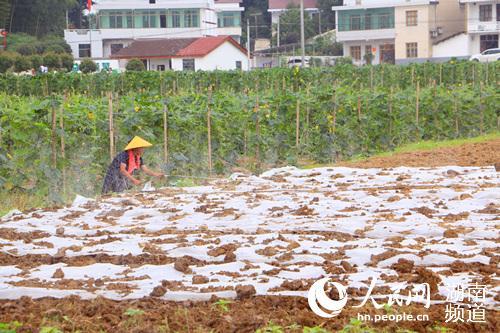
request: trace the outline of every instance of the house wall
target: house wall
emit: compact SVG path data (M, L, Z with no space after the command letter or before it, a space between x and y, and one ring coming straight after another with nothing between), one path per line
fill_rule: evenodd
M407 6L403 7L395 7L395 28L396 32L395 45L395 57L397 60L402 59L407 59L406 48L406 43L417 43L418 57L416 58L427 58L432 56L432 50L430 38L430 25L434 23L429 21L432 20L429 14L429 6ZM406 26L406 11L417 11L417 26Z
M437 58L464 57L468 57L470 55L470 41L469 36L465 33L461 34L441 42L433 46L433 52L432 57Z
M242 70L248 70L247 58L246 54L242 53L240 49L239 49L229 42L226 42L220 46L212 52L206 56L202 58L197 58L195 61L195 66L196 70L236 70L236 61L241 61L242 65Z
M373 58L372 59L372 64L380 64L380 54L381 46L385 44L394 44L394 39L387 39L385 40L358 41L351 41L343 43L343 53L347 58L347 56L351 57L350 50L351 46L361 46L361 60L357 61L353 59L353 63L357 65L361 65L366 64L365 58L366 52L366 47L367 45L371 46ZM372 50L375 49L375 52Z

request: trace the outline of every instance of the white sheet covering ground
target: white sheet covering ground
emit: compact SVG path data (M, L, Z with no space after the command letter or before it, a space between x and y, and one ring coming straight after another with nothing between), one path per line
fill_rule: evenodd
M440 293L445 294L444 283L480 281L488 285L487 303L491 306L499 305L493 298L499 292L498 261L500 182L494 167L453 167L434 168L400 168L382 169L322 168L306 170L289 167L270 170L258 177L237 174L208 186L184 188L167 188L94 201L78 196L72 206L54 211L39 210L25 214L13 212L0 220L0 253L3 259L0 268L0 299L14 299L22 296L41 297L47 296L60 297L74 294L86 298L101 296L117 299L141 298L163 283L167 291L161 298L176 300L209 298L213 293L223 297L234 297L233 286L253 284L258 294L305 294L307 288L291 288L284 281L303 280L308 285L320 277L329 275L353 287L367 287L370 276L384 274L379 280L380 286L403 282L410 277L394 269L399 259L406 259L437 272L441 278ZM174 267L176 259L188 255L189 268L181 271ZM39 264L28 255L36 255L45 259ZM207 277L194 284L193 275ZM460 269L457 260L467 264L470 268ZM491 270L477 269L477 265L487 266Z

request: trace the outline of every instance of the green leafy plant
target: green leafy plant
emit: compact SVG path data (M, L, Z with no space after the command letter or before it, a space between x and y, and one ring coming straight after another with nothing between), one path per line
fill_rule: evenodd
M28 57L20 55L14 59L14 70L17 72L22 72L31 69L32 64L31 63Z
M139 59L135 58L130 60L129 60L126 66L126 70L129 71L144 71L145 69L144 63Z
M82 72L86 74L95 72L97 69L97 64L92 60L88 58L82 60L79 67Z
M255 332L256 333L282 333L284 332L284 328L282 326L275 324L271 321L269 321L265 327L257 329Z
M4 323L0 322L0 333L15 333L17 332L17 328L21 327L22 325L20 322L16 321L11 321L13 322Z
M229 312L229 306L232 302L232 301L224 299L220 299L218 300L211 305L214 307L215 307L222 312Z

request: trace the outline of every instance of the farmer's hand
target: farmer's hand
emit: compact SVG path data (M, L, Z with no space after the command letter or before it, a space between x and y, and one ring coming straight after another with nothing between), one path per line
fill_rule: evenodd
M162 179L166 178L166 175L162 173L157 173L155 176L160 179Z
M137 179L133 178L132 181L135 186L136 184L136 186L141 184L141 181Z

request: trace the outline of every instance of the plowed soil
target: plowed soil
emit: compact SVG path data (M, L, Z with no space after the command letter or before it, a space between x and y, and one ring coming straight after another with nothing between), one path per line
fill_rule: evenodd
M106 298L83 299L77 296L31 298L27 296L16 299L0 299L0 324L17 321L23 324L16 332L40 332L40 327L56 327L65 332L148 332L254 332L273 323L282 327L284 332L303 332L302 328L318 326L333 332L339 331L359 314L395 314L428 315L429 319L424 321L378 322L364 323L382 332L401 332L405 329L418 332L439 332L441 326L456 332L500 332L500 311L491 307L486 310L486 323L455 322L445 323L445 304L434 304L427 310L421 303L376 310L369 302L359 309L350 301L340 314L332 319L324 319L314 314L309 307L306 298L295 296L255 296L250 292L224 306L215 295L208 301L168 301L161 297L183 288L179 281L165 279L165 284L157 286L149 296L127 300L113 300ZM109 264L126 266L133 269L141 265L173 265L177 273L210 264L221 265L236 261L235 251L242 251L268 233L270 245L264 239L258 253L275 268L264 272L270 279L286 267L285 262L296 256L311 256L316 245L308 250L300 250L301 242L312 244L325 241L352 242L333 253L321 253L325 272L332 274L357 273L358 269L345 260L354 243L380 221L387 221L396 226L410 216L417 215L419 220L436 219L445 230L443 245L450 248L471 230L462 225L466 215L440 216L437 212L446 209L443 203L433 199L429 204L404 213L398 219L383 205L369 216L374 219L367 228L355 230L353 234L332 230L309 230L281 228L279 237L265 229L269 224L250 233L235 229L216 230L206 226L189 229L168 228L146 232L142 226L149 217L140 214L127 232L118 228L111 232L98 225L108 223L95 217L98 241L83 239L79 246L54 249L59 244L43 240L47 235L41 232L23 232L6 227L0 230L0 236L4 241L0 246L0 277L4 266L16 266L20 271L14 286L23 287L22 279L29 274L37 274L39 267L61 264L55 273L61 284L76 280L64 279L64 270L68 267L76 268L96 264ZM364 161L339 163L343 166L363 168L463 166L490 166L500 163L500 139L486 142L371 158ZM375 200L381 195L387 197L386 206L395 205L401 200L412 199L411 193L429 189L429 196L442 190L458 192L447 203L470 199L473 193L496 186L494 175L477 182L478 188L467 187L470 193L460 193L464 189L431 183L411 185L401 183L415 175L400 175L392 184L364 189ZM498 253L493 246L482 250L481 255L489 260L489 265L478 262L464 263L468 255L451 251L444 253L455 260L452 264L444 264L443 276L454 274L477 274L481 282L498 288ZM410 260L402 259L389 264L398 276L384 276L386 282L403 280L416 283L430 283L432 290L436 288L435 274ZM317 194L312 191L311 196L292 209L284 204L270 206L267 214L273 219L281 217L283 211L295 219L317 220L316 210L310 207L317 204ZM149 243L142 245L144 253L126 254L89 253L79 254L81 248L87 246L112 253L113 247L107 245L127 235L128 245L140 234L148 235ZM206 201L206 196L200 195L198 203L205 203L192 211L210 215L212 220L223 219L237 223L240 217L239 211ZM207 262L186 255L180 258L162 254L161 245L168 249L168 244L179 244L180 249L195 246L213 245L207 253L215 261ZM385 239L384 246L391 251L372 255L368 266L375 267L382 262L406 251L399 251L401 244L412 234L404 232ZM70 226L78 230L89 230L88 224L81 221L79 213L74 216L62 215L61 221L74 223L61 232L50 232L51 236L72 239ZM410 247L422 258L432 253L427 247L441 242L440 235L427 238L418 236ZM89 278L75 286L67 285L71 289L97 290L106 282L110 288L114 280ZM228 276L234 282L249 270L256 269L256 262L248 262L238 272L219 271L218 278ZM357 214L359 202L350 202L341 214L329 216L333 221L354 215L360 218L366 213ZM275 289L307 290L313 279L297 280L282 284ZM333 180L339 177L336 190L325 194L323 199L331 197L341 201L343 187L350 187L352 183L341 184L343 175L329 177ZM491 221L498 220L498 206L488 204L474 214L486 214ZM479 236L464 241L463 248L468 249L481 241L498 244L499 239L490 236L482 240ZM220 238L233 234L242 235L245 242L220 244ZM250 207L256 202L269 199L260 194L241 195ZM155 200L142 202L142 195L137 195L133 201L121 203L132 206L151 205ZM299 262L297 272L306 272L321 264ZM193 284L212 284L216 281L197 275L193 277ZM444 169L440 177L455 180L461 173ZM24 283L28 288L43 288L45 284L33 278ZM183 202L180 192L173 191L168 198L180 206ZM276 184L287 183L286 174L277 174L282 178L274 180ZM30 253L31 245L48 248L36 253ZM24 252L8 251L9 247L24 246ZM349 332L369 332L365 325ZM314 180L315 174L305 176L306 185ZM26 217L14 217L10 223L17 223ZM178 211L167 207L162 213L174 213ZM171 219L172 226L184 219ZM65 286L45 285L60 290ZM124 211L116 217L118 226ZM385 177L388 173L381 171L377 176ZM135 276L135 280L141 281L147 277ZM89 206L88 215L96 209ZM131 291L126 289L122 295L128 295ZM115 281L129 282L124 278Z
M368 304L360 311L348 305L341 314L333 319L326 319L313 315L305 298L268 296L259 296L243 300L236 300L229 304L227 311L216 305L216 299L200 302L171 302L148 298L130 301L117 301L101 298L90 300L83 300L76 297L69 297L60 300L48 299L33 300L25 297L17 301L0 301L0 318L5 322L16 320L27 324L17 332L39 332L35 329L41 325L61 327L65 332L73 332L77 330L84 332L142 332L146 333L167 332L254 332L258 329L268 326L269 322L282 327L284 332L302 332L302 327L310 327L319 326L333 332L341 330L352 318L356 318L358 312L365 314L386 314L385 309L377 310ZM429 321L403 321L398 323L388 321L369 324L375 328L388 333L408 329L418 332L434 332L439 326L435 323L443 322L445 317L445 305L433 305L428 311L422 304L409 307L399 307L395 313L407 313L415 316L425 314L429 316ZM499 311L487 310L487 323L447 323L445 327L457 332L500 332ZM135 315L127 315L129 308L145 311ZM367 332L365 330L352 332Z
M403 166L414 167L429 167L455 165L460 166L490 166L500 162L500 139L496 139L484 142L463 144L462 145L449 147L400 153L389 156L379 157L375 156L361 161L349 161L337 163L339 166L343 166L365 168L382 168Z

